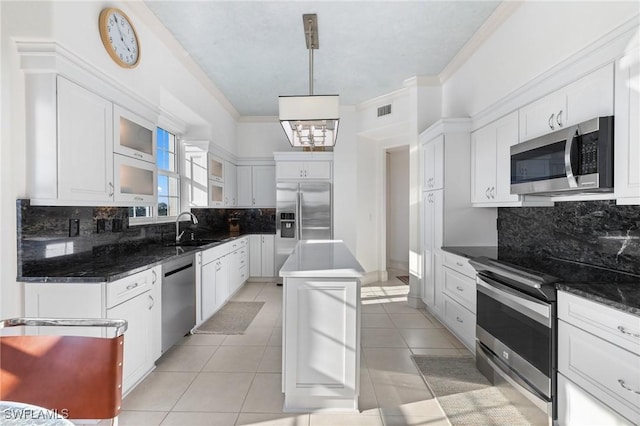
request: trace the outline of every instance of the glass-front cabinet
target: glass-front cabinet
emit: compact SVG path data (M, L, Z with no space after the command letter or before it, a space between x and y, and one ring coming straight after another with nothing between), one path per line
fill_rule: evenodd
M156 159L156 126L149 121L119 106L114 104L113 110L114 136L114 152L130 157L149 162L155 163Z
M155 164L137 160L132 158L117 154L114 154L114 165L115 197L115 202L155 203L157 198L157 170Z
M209 179L215 181L220 182L224 182L224 160L221 159L209 153L209 162L208 160L209 168L208 166Z

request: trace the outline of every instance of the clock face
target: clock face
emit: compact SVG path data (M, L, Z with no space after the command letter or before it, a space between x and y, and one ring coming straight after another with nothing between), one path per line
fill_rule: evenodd
M127 16L121 10L112 8L103 10L100 16L100 29L102 41L110 56L120 65L127 68L135 67L139 61L140 56L140 52L137 35Z

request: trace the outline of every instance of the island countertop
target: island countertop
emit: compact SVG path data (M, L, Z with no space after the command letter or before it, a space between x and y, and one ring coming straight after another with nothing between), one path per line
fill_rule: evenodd
M283 277L353 277L358 278L364 275L365 271L342 240L308 240L298 242L292 253L288 258L280 270L279 275Z

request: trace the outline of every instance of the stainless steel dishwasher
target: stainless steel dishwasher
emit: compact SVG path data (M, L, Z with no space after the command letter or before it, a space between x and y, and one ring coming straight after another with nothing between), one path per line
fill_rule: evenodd
M164 353L184 336L189 333L195 325L196 309L194 256L190 255L166 262L162 266L163 277L162 284L162 352Z

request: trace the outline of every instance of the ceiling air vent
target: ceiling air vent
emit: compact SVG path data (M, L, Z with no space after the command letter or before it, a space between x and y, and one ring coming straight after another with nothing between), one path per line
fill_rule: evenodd
M377 116L380 117L391 114L391 104L388 104L377 108Z

